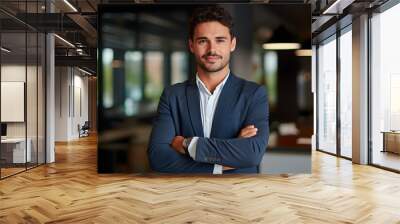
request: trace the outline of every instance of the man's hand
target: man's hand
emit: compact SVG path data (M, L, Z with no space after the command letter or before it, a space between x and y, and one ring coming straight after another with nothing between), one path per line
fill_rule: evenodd
M254 125L249 125L245 127L246 128L241 129L240 134L239 132L238 138L248 138L252 137L256 135L258 130Z
M176 151L181 154L185 154L185 151L183 147L183 143L184 137L182 136L175 136L173 140L172 139L171 147Z
M255 125L248 125L240 131L238 138L249 138L255 136L257 133L258 129L253 126ZM223 166L223 169L224 171L229 170L236 169L228 166Z
M228 166L227 166L223 166L223 171L225 171L234 169L236 169Z
M252 137L256 135L258 130L254 125L248 125L240 131L238 138L248 138ZM185 151L183 147L183 142L185 138L182 136L175 136L171 143L171 147L176 151L181 154L185 154ZM231 167L226 166L223 166L223 171L227 170L236 169Z

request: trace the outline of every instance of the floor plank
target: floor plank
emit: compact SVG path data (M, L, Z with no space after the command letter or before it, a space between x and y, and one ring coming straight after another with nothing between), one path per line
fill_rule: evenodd
M0 223L400 223L400 175L369 166L354 165L350 161L338 158L319 152L312 152L312 174L292 175L272 175L190 176L184 175L172 176L113 174L96 174L96 137L92 136L73 142L56 145L56 163L42 166L0 181Z

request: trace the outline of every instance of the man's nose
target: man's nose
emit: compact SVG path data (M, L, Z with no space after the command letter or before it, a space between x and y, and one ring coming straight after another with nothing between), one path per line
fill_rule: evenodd
M216 43L214 41L210 41L209 44L209 49L208 49L210 53L214 54L216 51Z

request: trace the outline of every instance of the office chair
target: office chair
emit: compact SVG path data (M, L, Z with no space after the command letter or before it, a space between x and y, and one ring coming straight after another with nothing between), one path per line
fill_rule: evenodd
M79 123L78 126L79 138L82 137L87 137L89 134L90 124L89 126L89 121L85 121L84 125L83 125L80 127Z

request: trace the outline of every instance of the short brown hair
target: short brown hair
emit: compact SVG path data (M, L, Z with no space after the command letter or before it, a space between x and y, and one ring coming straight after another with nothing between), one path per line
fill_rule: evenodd
M195 28L198 24L206 22L211 22L216 21L229 28L230 34L232 38L234 37L233 28L234 24L231 16L229 12L222 7L215 5L211 5L213 6L204 6L196 8L194 10L190 18L189 23L189 38L192 39L193 37Z

